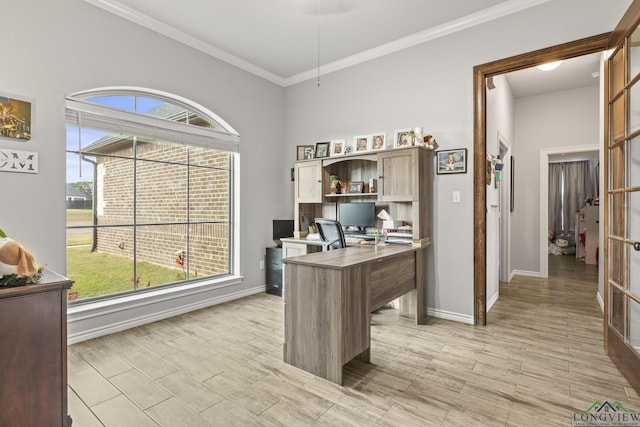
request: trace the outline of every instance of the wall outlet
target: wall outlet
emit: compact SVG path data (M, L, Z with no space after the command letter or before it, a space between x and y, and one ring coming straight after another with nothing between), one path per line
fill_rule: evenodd
M260 260L259 265L259 267L262 271L264 268L264 260Z

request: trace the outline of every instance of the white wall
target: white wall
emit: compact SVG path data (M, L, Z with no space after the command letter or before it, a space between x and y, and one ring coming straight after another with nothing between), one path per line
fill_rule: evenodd
M550 2L507 17L346 69L323 77L319 88L311 81L286 88L286 126L287 160L294 161L296 144L307 144L336 137L349 138L363 133L385 130L389 136L396 129L419 126L434 134L441 149L464 148L469 149L469 159L473 159L473 115L472 70L475 65L613 30L629 4L628 0L586 3L579 0L563 0ZM469 161L467 174L435 176L433 196L433 246L428 255L428 305L430 312L468 322L473 317L473 164ZM525 220L534 221L539 214L527 205L537 203L538 198L525 188L519 188L516 195L516 212ZM462 204L452 204L452 193L455 189L462 192ZM519 257L519 268L532 268L527 259ZM522 152L518 166L529 162ZM294 195L290 192L286 203L292 205ZM531 236L530 240L536 249L537 236ZM525 171L518 169L516 176L525 177ZM516 135L519 146L527 145ZM530 256L535 260L538 256L535 249ZM545 31L539 31L543 21ZM517 268L514 259L511 267ZM518 227L513 223L512 231Z
M487 309L497 299L499 292L499 268L500 244L506 245L505 251L509 254L509 241L500 242L501 234L510 230L510 224L511 214L508 206L500 206L500 192L506 188L508 194L510 183L510 156L502 158L504 165L502 181L496 189L494 185L487 187L487 287L486 293L488 302ZM488 91L486 103L486 131L487 151L494 156L500 154L500 145L498 135L513 149L514 141L513 133L514 115L514 98L510 87L504 75L494 77L495 89ZM512 271L509 260L510 256L507 256L507 264L506 268L509 276ZM502 224L500 215L502 211Z
M597 80L594 86L517 99L515 103L515 139L517 143L513 151L516 162L515 169L516 182L515 197L516 206L512 218L512 242L522 242L512 245L512 266L514 270L534 275L539 273L540 255L540 233L539 229L540 219L540 151L560 147L585 146L599 146L600 139L599 88Z
M65 141L64 100L67 94L96 87L128 85L153 88L189 98L217 113L241 134L241 273L246 277L243 284L226 292L235 292L264 285L263 272L258 266L266 245L271 245L271 218L291 216L283 194L289 191L289 163L282 158L284 133L284 89L190 48L108 13L81 0L58 0L51 2L36 0L21 0L4 7L3 32L14 36L0 72L0 91L34 99L33 139L23 143L0 138L0 147L39 152L41 173L35 175L0 173L0 228L34 253L38 261L61 273L65 273Z

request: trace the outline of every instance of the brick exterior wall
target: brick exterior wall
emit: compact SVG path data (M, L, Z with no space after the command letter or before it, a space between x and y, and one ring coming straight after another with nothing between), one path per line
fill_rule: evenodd
M176 263L176 251L187 250L187 226L180 224L164 224L189 221L189 252L187 256L191 278L226 273L230 271L229 260L229 214L230 156L228 152L196 147L188 148L182 145L138 142L137 179L137 260L179 269ZM133 224L134 200L134 162L132 158L132 142L126 144L118 143L119 149L109 150L109 156L98 156L98 186L102 186L103 192L97 203L102 204L98 218L98 225ZM98 228L97 251L133 258L133 227ZM187 153L189 157L189 168L187 164Z

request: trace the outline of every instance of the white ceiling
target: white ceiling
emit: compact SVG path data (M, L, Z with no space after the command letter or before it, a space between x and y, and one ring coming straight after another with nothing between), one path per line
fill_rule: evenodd
M144 26L283 86L315 78L318 72L319 62L321 75L343 68L542 4L551 0L180 0L84 0L89 3Z
M544 3L551 0L180 0L84 0L89 3L283 86L287 86L347 67ZM545 73L534 68L511 73L507 77L515 97L519 97L596 84L591 74L599 70L597 54L565 62L558 69Z

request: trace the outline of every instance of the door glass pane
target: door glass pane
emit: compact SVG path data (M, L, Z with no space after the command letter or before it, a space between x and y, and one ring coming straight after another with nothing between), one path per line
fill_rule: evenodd
M614 283L621 287L624 287L625 267L624 261L626 252L628 245L620 241L610 240L609 245L609 281Z
M636 137L628 143L627 156L627 164L628 186L632 187L636 186L640 186L640 137Z
M609 309L610 321L610 325L615 330L624 338L624 311L625 295L614 286L610 286L610 299L609 297L610 305Z
M612 88L611 97L615 96L624 88L624 67L622 49L617 50L610 59L610 78L612 83L611 90Z
M636 81L630 89L629 94L629 128L628 135L634 132L640 128L640 83Z
M640 352L640 304L629 297L629 343L636 351Z
M640 277L640 251L636 251L629 247L629 274L631 279L629 282L629 291L636 296L640 297L640 280L636 279Z
M629 203L627 207L628 211L628 222L626 238L633 241L637 241L640 240L640 192L632 192L627 195Z
M608 142L610 145L617 141L621 139L625 136L624 131L624 98L620 97L613 102L611 109L612 109L610 118L611 136L612 140Z
M632 80L640 71L640 29L636 28L629 38L629 46L630 56L629 60L630 64L630 79Z
M624 145L621 144L610 149L609 154L610 182L608 187L612 190L617 190L624 189L626 184L625 175L625 164Z
M624 211L621 211L621 207L624 207L625 195L624 193L618 193L608 196L610 197L609 204L609 232L611 236L622 238L626 236L625 230Z

